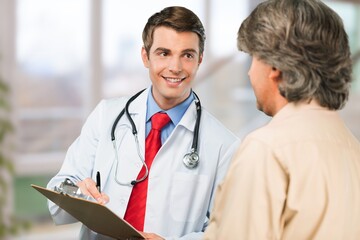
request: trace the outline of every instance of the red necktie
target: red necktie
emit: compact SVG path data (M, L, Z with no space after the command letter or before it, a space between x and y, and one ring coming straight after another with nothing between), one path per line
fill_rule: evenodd
M145 180L134 185L132 191L124 218L127 222L131 224L134 228L140 231L143 231L144 221L145 215L147 194L148 182L148 176ZM169 116L165 113L157 113L152 116L151 120L152 128L147 137L145 143L145 162L147 166L149 171L152 164L154 158L161 146L161 130L170 120ZM138 180L144 175L146 171L144 165L137 177Z

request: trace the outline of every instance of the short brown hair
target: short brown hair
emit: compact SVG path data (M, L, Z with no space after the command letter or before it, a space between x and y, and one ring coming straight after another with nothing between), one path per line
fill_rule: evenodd
M206 39L204 27L203 27L202 23L195 13L188 9L184 7L176 6L165 8L161 11L154 14L149 18L145 26L143 31L142 36L144 47L148 55L151 47L153 43L153 33L156 28L162 26L170 27L171 28L178 32L193 32L197 34L199 38L199 51L201 55L204 51L205 39Z

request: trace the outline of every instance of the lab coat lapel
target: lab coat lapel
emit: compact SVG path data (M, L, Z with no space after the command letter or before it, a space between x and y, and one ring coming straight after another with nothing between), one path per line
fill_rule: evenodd
M120 119L116 126L114 134L115 136L116 149L115 150L110 135L112 124L110 128L109 126L108 134L103 135L99 145L99 154L96 155L97 160L95 162L96 166L94 167L101 172L101 176L112 176L111 172L112 168L117 166L119 170L118 179L130 179L122 172L123 168L121 166L125 165L128 159L137 159L138 157L136 151L129 151L130 148L136 149L134 140L133 136L131 132L131 126L125 114L120 118ZM119 102L119 106L110 110L114 112L110 114L112 123L125 106L126 100L123 101ZM105 186L108 179L101 179ZM131 176L130 174L132 171L134 172L138 170L133 170L131 171L127 171L125 172ZM116 152L119 156L119 162L116 161ZM124 148L120 148L125 144L126 145ZM94 177L95 177L96 172L94 172ZM126 149L127 151L123 150ZM120 176L124 178L119 177Z

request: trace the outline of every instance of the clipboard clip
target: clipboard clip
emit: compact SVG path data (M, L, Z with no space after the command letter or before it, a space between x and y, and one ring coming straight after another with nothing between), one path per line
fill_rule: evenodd
M92 201L96 201L95 200L93 197L83 194L78 186L72 182L69 178L67 178L58 186L60 187L55 186L54 189L54 191L60 193L60 194L69 195L69 196L83 199Z

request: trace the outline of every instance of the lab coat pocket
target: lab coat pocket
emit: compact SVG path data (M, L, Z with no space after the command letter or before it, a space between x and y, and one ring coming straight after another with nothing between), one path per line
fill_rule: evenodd
M209 177L206 175L197 175L186 173L176 173L173 178L172 185L171 197L170 202L170 213L172 217L175 221L188 222L193 222L199 219L203 213L205 215L208 207L210 192L209 181Z

